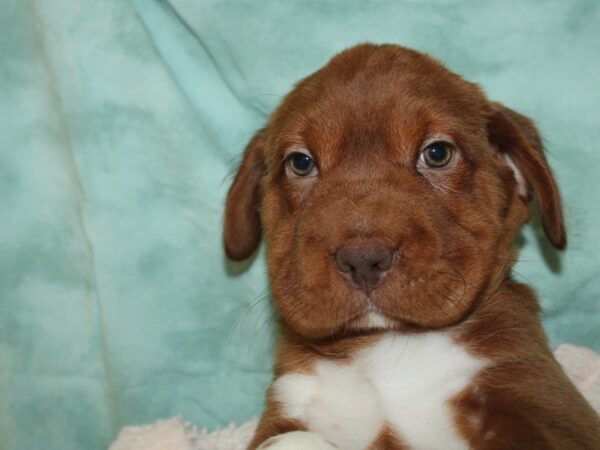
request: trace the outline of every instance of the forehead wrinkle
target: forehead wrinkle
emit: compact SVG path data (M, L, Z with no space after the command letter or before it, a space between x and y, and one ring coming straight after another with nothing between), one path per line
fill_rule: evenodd
M326 104L316 107L309 116L302 133L304 139L309 148L318 159L321 167L324 169L334 166L339 159L339 154L340 144L343 139L344 129L343 122L344 124L343 116L339 108L332 107Z
M405 164L413 161L424 141L431 132L431 120L429 115L424 109L417 107L410 110L397 108L392 116L387 129L388 137L393 155L402 160Z
M394 118L389 129L390 139L401 144L414 152L418 152L426 140L438 138L447 139L458 145L462 142L464 137L473 133L473 121L479 120L470 116L462 116L449 110L439 103L435 103L425 99L410 99L411 104L399 103L393 115Z
M385 127L385 117L378 121L375 116L369 117L354 117L354 120L346 121L344 134L340 144L340 149L343 154L344 159L351 159L356 160L365 158L369 160L376 158L388 151L389 144L387 141L387 137L384 131Z
M369 131L370 127L365 125L364 115L369 113L367 108L353 108L348 99L329 95L307 106L302 115L295 118L290 118L286 124L286 128L290 130L285 133L288 137L284 140L287 146L292 145L303 147L310 151L316 159L321 169L328 169L336 166L349 155L350 151L355 148L366 148L365 141L369 140L368 135L377 135L379 130L375 132Z
M456 129L472 127L471 107L461 111L460 106L446 98L431 98L430 87L423 86L423 79L418 93L408 88L410 75L400 82L391 83L387 74L369 79L362 74L355 75L352 80L323 89L321 85L320 94L303 104L289 109L285 128L293 129L284 140L282 147L296 146L305 148L311 152L322 169L332 168L348 157L375 156L387 150L387 158L410 165L426 139L439 135L453 137Z
M285 156L287 150L294 147L299 148L305 148L306 146L304 140L299 132L293 129L285 129L275 134L273 141L274 154L270 155L274 160L281 159Z

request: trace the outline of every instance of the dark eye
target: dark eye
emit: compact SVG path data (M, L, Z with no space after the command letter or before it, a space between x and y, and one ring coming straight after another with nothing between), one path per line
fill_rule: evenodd
M315 170L315 164L312 158L308 154L297 152L293 152L287 159L287 165L296 176L305 177L313 174Z
M421 159L424 161L426 165L432 168L440 168L449 164L453 157L454 153L454 148L452 144L442 141L438 141L428 145L421 153Z

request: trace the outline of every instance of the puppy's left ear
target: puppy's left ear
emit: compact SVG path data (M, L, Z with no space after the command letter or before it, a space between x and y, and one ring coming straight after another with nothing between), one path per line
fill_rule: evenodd
M554 247L561 250L565 248L567 242L559 191L552 173L544 156L542 141L538 131L533 122L528 118L498 103L494 103L488 121L487 129L490 142L497 148L513 169L524 195L529 199L531 192L535 196L540 212L545 234Z
M251 140L245 149L242 162L236 174L227 196L223 232L223 241L226 253L231 260L239 261L249 258L259 245L261 234L261 222L258 207L260 191L259 184L265 170L263 157L264 135L264 130L260 130Z

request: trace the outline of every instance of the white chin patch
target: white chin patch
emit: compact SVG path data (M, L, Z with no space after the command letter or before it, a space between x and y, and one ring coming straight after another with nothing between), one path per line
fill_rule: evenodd
M259 446L257 450L335 450L338 449L326 441L320 436L318 434L309 432L291 432L272 437Z
M518 192L521 197L527 198L528 194L528 189L527 184L521 172L515 164L511 157L507 153L502 153L502 157L507 164L512 170L518 185Z
M369 311L366 318L368 327L373 328L385 328L389 325L389 321L386 317L375 311Z
M369 330L378 329L383 330L388 329L393 327L394 322L375 310L369 311L359 317L348 324L350 329L361 330Z

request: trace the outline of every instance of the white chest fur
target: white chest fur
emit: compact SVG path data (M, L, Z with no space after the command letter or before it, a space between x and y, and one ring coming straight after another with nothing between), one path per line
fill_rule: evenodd
M314 374L286 374L276 380L273 387L275 397L281 405L284 416L302 421L309 430L318 433L343 450L365 450L374 441L384 425L389 426L413 450L466 449L468 444L456 433L448 401L466 387L474 375L484 367L487 362L475 358L452 340L448 333L432 332L416 335L386 334L373 346L357 351L350 360L335 362L323 359L315 363Z

